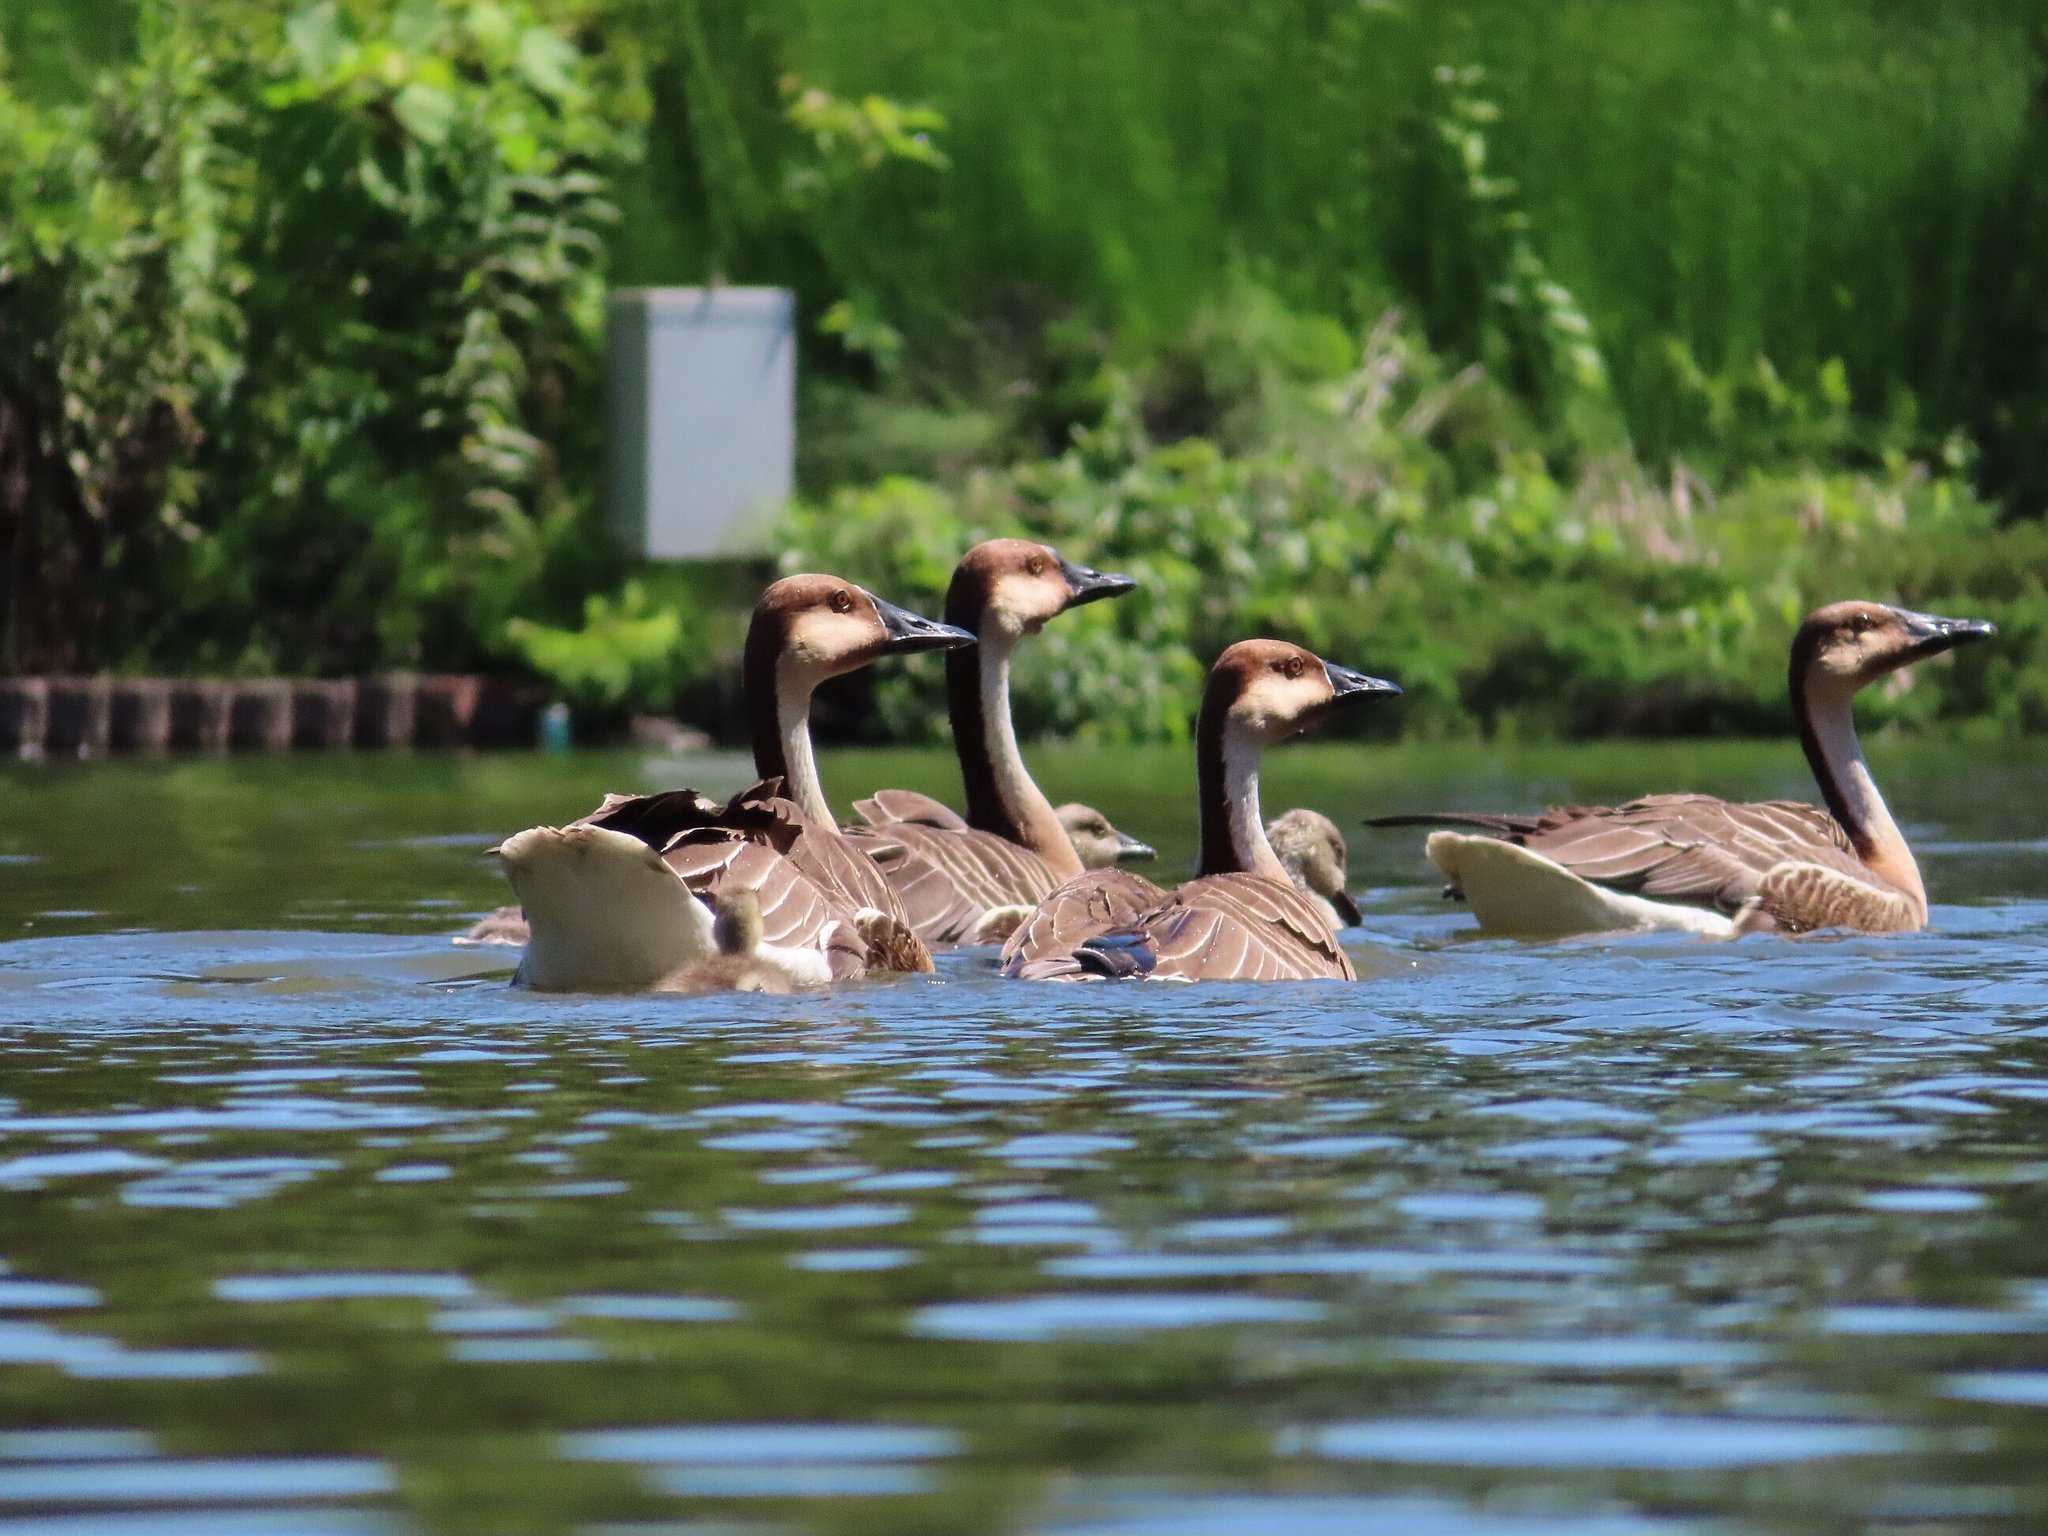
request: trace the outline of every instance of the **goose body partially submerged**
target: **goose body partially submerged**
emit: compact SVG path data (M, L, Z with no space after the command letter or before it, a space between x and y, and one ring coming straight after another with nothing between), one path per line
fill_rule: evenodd
M650 987L716 953L707 901L734 890L751 891L761 917L760 958L797 986L848 978L873 970L931 970L930 954L912 932L902 902L871 859L839 833L819 784L807 721L812 693L820 683L888 655L972 644L970 633L905 612L834 576L804 575L779 580L762 595L750 626L743 665L759 781L722 804L691 790L608 798L596 811L565 828L535 828L507 840L500 862L526 913L530 935L516 980L547 990Z
M1424 852L1488 931L1523 937L1560 937L1602 931L1670 929L1719 938L1757 932L1804 933L1827 927L1877 933L1920 930L1928 919L1927 898L1917 863L1875 784L1855 732L1850 701L1859 690L1893 671L1995 632L1989 623L1936 617L1871 602L1851 601L1820 608L1803 621L1792 646L1788 683L1804 749L1828 809L1787 801L1738 803L1698 794L1653 795L1613 807L1563 807L1528 816L1467 813L1376 818L1371 826L1434 826Z
M1192 981L1356 979L1350 961L1336 941L1333 915L1294 883L1269 841L1259 810L1258 777L1262 749L1294 734L1339 702L1399 693L1397 686L1324 662L1298 645L1255 639L1228 648L1211 670L1196 730L1201 853L1197 878L1169 892L1120 868L1095 871L1070 880L1035 908L1004 946L1001 972L1008 978L1068 981L1121 978Z
M1016 646L1054 617L1074 607L1127 593L1136 587L1131 579L1078 566L1047 546L1023 539L996 539L974 546L956 566L945 604L946 622L977 636L976 646L947 657L948 710L966 793L966 815L956 816L926 796L887 790L856 804L865 824L847 829L857 845L868 848L903 901L915 932L929 942L994 943L1055 886L1086 868L1059 815L1036 785L1021 758L1010 709L1010 666Z

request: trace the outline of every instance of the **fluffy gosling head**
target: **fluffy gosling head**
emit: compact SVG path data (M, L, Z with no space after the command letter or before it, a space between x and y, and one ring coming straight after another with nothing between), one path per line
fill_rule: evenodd
M1155 849L1115 827L1100 811L1079 803L1069 803L1058 807L1056 814L1084 868L1095 869L1151 860L1157 856Z
M1328 907L1337 927L1357 926L1363 917L1348 891L1348 851L1345 839L1333 821L1319 813L1303 808L1289 811L1269 824L1266 832L1274 852L1296 886Z

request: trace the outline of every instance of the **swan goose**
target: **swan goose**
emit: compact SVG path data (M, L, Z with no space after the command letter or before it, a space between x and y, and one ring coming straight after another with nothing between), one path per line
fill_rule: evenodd
M1881 934L1918 930L1928 922L1928 901L1917 864L1873 779L1854 728L1851 701L1862 688L1906 666L1995 633L1989 622L1938 617L1868 601L1846 601L1819 608L1803 621L1790 648L1789 691L1803 747L1828 809L1787 801L1736 803L1701 794L1656 794L1612 808L1563 807L1528 816L1467 814L1375 818L1369 825L1449 827L1430 834L1424 851L1456 894L1468 901L1483 930L1525 937L1561 937L1597 931L1672 929L1721 938L1756 932L1804 933L1829 927Z
M598 810L565 828L539 827L517 834L499 848L500 864L525 910L531 932L514 981L543 991L650 987L715 951L712 916L704 901L731 887L754 890L762 912L763 938L753 952L798 985L816 985L877 970L931 970L930 954L911 932L901 902L870 859L847 843L830 816L817 775L808 724L811 697L818 684L890 655L970 645L972 634L907 612L838 577L809 574L785 578L766 589L752 616L742 665L759 781L722 805L690 789L638 796L609 795Z
M1259 810L1258 777L1262 749L1291 736L1341 702L1399 694L1398 686L1326 662L1300 647L1274 640L1249 640L1229 647L1211 670L1197 724L1197 767L1201 846L1197 878L1169 892L1122 869L1097 870L1070 880L1038 906L1011 936L1002 953L1002 974L1011 978L1073 981L1126 977L1184 981L1356 979L1323 908L1294 884L1268 838Z
M1017 645L1064 611L1135 590L1133 579L1081 567L1044 544L1009 537L979 543L959 561L950 583L944 611L947 622L977 635L977 646L946 658L949 717L966 793L966 816L934 824L929 797L887 790L855 806L867 825L848 829L856 844L870 848L907 906L915 933L929 942L987 943L1001 939L1041 898L1086 868L1065 825L1023 764L1010 708L1010 666Z
M1099 869L1151 860L1157 856L1155 848L1114 826L1102 812L1084 804L1069 801L1055 811L1085 869ZM465 947L523 947L531 932L523 910L515 904L497 908L450 942ZM921 822L929 826L967 829L966 821L939 801L913 791L884 790L875 799L888 798L892 814L884 818L892 823ZM1283 817L1270 826L1278 855L1298 885L1335 900L1349 902L1342 892L1342 841L1333 824L1328 827L1329 835L1337 838L1337 887L1333 890L1315 885L1320 874L1305 874L1296 864L1305 857L1311 870L1321 871L1325 863L1313 853L1295 856L1282 844L1280 828L1289 818ZM1296 811L1289 816L1314 814Z

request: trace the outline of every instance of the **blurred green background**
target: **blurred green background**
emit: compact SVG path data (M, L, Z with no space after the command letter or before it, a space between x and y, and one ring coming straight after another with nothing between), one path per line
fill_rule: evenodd
M1749 731L1781 724L1784 642L1803 607L1846 594L1894 597L1997 619L2003 638L1872 703L1901 726L1965 715L1987 734L2048 728L2048 5L2038 0L1552 0L1194 0L1168 7L1062 0L940 7L889 0L320 0L13 0L0 23L0 668L340 672L390 665L534 670L592 718L676 704L719 716L744 580L629 567L598 529L602 296L607 283L752 282L794 287L801 310L800 497L781 527L790 566L830 565L903 601L933 603L954 557L977 536L1023 530L1147 578L1143 596L1063 620L1026 661L1017 696L1027 729L1137 740L1182 733L1205 662L1235 636L1280 632L1409 685L1398 728L1426 735ZM869 736L917 740L938 728L934 667L881 674L858 713Z

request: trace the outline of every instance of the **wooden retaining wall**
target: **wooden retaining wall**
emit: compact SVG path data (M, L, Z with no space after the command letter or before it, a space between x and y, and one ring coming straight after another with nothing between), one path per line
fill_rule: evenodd
M544 695L531 684L467 675L393 673L346 679L176 679L91 676L0 678L0 755L17 756L252 752L353 748L385 749L531 747L537 740Z

